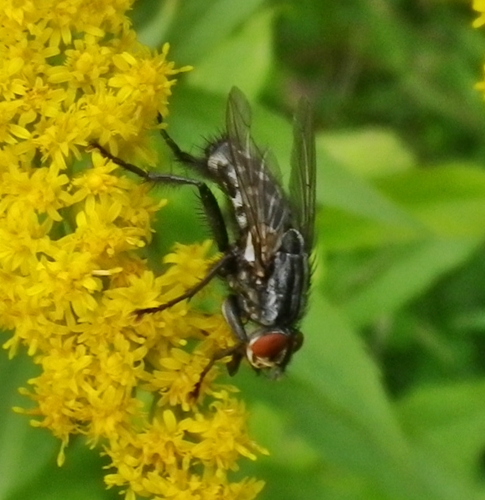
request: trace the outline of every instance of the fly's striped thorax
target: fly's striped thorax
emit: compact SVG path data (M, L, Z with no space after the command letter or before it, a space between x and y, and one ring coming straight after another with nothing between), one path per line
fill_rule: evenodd
M309 257L304 248L304 242L300 233L294 229L290 229L284 234L281 244L273 257L272 265L267 268L264 277L260 278L247 266L241 267L237 275L229 277L230 287L237 292L240 309L253 321L260 325L272 326L277 324L286 327L298 322L305 309L310 276L309 271Z

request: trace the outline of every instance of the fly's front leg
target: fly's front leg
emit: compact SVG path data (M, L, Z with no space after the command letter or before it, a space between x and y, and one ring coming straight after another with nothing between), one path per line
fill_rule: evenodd
M236 374L239 368L241 361L244 356L244 346L247 345L248 337L241 319L241 313L236 296L231 295L225 299L222 308L222 313L232 332L238 340L238 349L234 352L231 360L227 365L228 374L232 376Z
M191 392L191 396L197 399L199 394L202 383L205 377L213 366L214 366L215 362L228 356L232 356L232 358L228 365L236 358L239 359L238 366L244 355L244 343L239 343L231 347L220 351L219 351L213 355L209 362L203 370L200 375L198 381Z
M230 376L236 375L242 360L245 356L245 348L248 338L241 320L240 311L235 295L230 295L224 302L222 308L222 312L225 319L234 334L238 340L234 346L221 350L215 353L201 373L199 379L191 393L194 398L198 397L203 380L212 367L214 366L215 362L228 356L231 356L231 360L225 365Z
M239 306L237 302L236 296L230 294L224 301L222 308L222 312L225 319L232 331L239 341L247 344L248 338L241 319L241 314Z

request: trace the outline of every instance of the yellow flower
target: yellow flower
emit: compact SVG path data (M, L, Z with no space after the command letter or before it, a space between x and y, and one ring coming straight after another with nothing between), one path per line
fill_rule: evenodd
M100 444L112 462L105 484L122 488L130 500L137 495L154 498L253 499L262 488L262 482L248 479L233 483L230 472L238 469L239 458L256 459L256 454L265 452L247 436L245 407L234 398L235 388L213 383L219 369L213 368L202 383L199 401L194 401L193 390L214 353L235 341L221 316L199 312L184 301L158 314L138 319L133 313L136 308L154 306L178 296L199 281L216 260L209 258L211 242L177 247L163 259L169 270L156 278L138 251L151 240L151 220L165 202L151 199L148 186L129 179L96 151L85 154L92 140L112 151L147 161L154 154L147 148L148 132L155 127L157 113L166 114L175 74L190 68L177 68L168 59L168 44L157 54L139 44L126 16L131 0L5 1L0 16L0 325L13 333L3 345L13 354L24 348L42 372L21 391L35 402L34 409L17 411L33 416L33 425L49 429L62 443L58 461L61 465L71 436L82 433L92 446Z
M120 486L130 483L130 489L126 491L126 498L134 499L135 495L157 499L172 498L198 498L210 500L218 499L223 500L254 498L263 486L261 482L248 480L230 484L226 482L226 469L219 462L226 454L230 464L234 463L231 454L238 455L246 451L245 433L240 434L238 427L232 432L219 424L226 419L220 413L228 417L226 424L237 424L237 419L232 418L232 413L243 411L241 408L231 407L231 402L227 401L224 408L215 408L205 417L200 414L196 415L197 422L193 419L178 420L172 410L164 410L160 419L154 419L144 432L117 434L116 441L111 443L107 452L119 472L106 476L107 485ZM197 443L197 434L205 432L209 435L204 441ZM201 462L204 466L203 473L198 472Z
M481 14L480 15L475 21L474 19L473 26L476 27L480 27L484 25L485 23L485 0L473 0L473 9Z

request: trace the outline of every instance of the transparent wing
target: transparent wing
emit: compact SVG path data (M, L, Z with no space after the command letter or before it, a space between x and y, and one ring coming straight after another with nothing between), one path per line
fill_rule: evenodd
M316 188L316 160L315 141L310 103L305 99L301 99L295 115L293 132L294 136L291 163L291 173L289 189L290 195L290 201L293 211L293 219L304 239L308 253L312 249L314 237Z
M234 164L243 207L248 221L248 230L251 236L251 242L254 248L255 261L264 266L270 262L280 243L281 238L290 217L290 208L281 186L272 172L275 166L271 164L272 159L271 155L262 153L252 140L250 131L251 121L251 112L250 107L243 93L234 86L229 95L226 120L228 139Z

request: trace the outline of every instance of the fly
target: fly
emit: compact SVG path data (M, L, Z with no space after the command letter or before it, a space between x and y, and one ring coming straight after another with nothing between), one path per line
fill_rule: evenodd
M303 336L299 329L299 324L305 312L310 284L311 267L310 258L314 237L316 174L315 145L310 107L307 101L300 100L294 120L290 183L288 194L283 190L276 165L269 154L258 147L251 137L251 109L243 93L234 86L229 95L226 112L226 130L222 137L208 144L202 157L196 157L181 150L164 129L161 133L178 161L190 167L219 187L229 201L229 213L224 216L214 195L206 183L198 180L166 174L149 173L112 155L98 144L92 144L108 159L148 181L183 185L193 185L198 189L201 201L218 248L223 256L200 282L180 296L160 306L136 310L137 315L159 312L193 296L217 276L226 280L230 293L223 303L222 312L237 341L235 345L216 354L204 370L194 391L196 395L204 377L216 360L231 355L227 368L231 376L237 372L241 361L245 356L254 369L267 371L276 378L285 370L294 353L302 346Z

